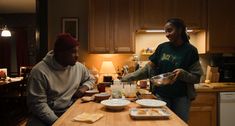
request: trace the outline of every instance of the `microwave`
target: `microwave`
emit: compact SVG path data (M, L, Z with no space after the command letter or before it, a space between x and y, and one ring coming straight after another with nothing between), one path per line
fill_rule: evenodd
M235 82L235 57L222 57L221 61L219 65L219 70L220 76L219 81L222 82Z

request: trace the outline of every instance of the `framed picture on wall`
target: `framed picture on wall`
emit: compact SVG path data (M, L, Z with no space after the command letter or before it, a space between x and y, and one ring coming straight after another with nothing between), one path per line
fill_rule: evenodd
M63 17L62 20L62 32L65 33L69 33L77 40L79 40L78 35L79 37L79 19L76 17Z

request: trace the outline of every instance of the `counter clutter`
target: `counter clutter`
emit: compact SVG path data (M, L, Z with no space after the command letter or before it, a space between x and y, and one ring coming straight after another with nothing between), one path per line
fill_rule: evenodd
M235 83L233 82L225 82L221 83L205 83L195 84L195 88L198 89L216 89L231 88L235 88Z

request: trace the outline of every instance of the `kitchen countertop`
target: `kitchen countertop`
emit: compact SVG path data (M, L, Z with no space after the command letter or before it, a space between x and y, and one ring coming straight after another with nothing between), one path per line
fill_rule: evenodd
M235 91L235 82L220 82L216 83L203 83L195 84L196 92L216 92L231 91Z

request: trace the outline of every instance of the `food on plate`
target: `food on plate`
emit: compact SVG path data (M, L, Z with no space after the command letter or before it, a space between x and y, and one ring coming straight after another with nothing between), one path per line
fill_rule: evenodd
M137 114L147 114L146 110L142 109L138 109L140 110L137 110Z
M158 109L150 109L149 111L149 115L160 115L160 114Z

